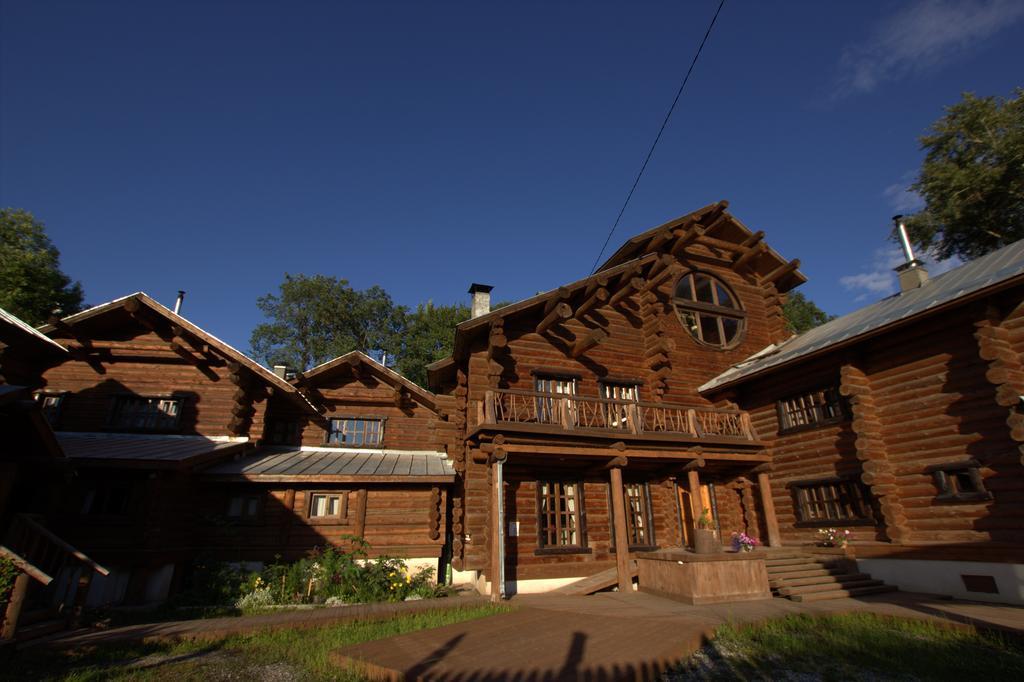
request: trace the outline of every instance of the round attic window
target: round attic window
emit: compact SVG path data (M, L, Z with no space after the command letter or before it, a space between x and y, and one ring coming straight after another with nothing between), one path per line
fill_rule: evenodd
M680 279L676 287L673 303L683 325L696 340L703 344L719 348L730 348L740 341L744 331L746 314L740 306L738 300L728 287L720 280L708 274L700 272L689 272Z

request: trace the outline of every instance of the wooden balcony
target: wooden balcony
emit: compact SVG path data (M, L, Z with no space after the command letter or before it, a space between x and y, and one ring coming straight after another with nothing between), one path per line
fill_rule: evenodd
M543 426L569 432L614 434L620 431L624 437L634 438L676 436L682 441L757 441L748 414L744 411L694 406L596 398L562 394L552 394L510 389L493 389L486 392L479 418L482 425Z

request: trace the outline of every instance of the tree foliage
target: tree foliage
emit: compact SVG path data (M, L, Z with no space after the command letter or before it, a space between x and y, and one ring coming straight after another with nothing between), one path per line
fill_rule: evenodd
M397 367L402 374L421 386L427 386L426 365L449 356L452 352L456 325L470 318L471 311L469 306L459 303L451 305L436 306L429 302L417 307L416 311L407 316L402 345L398 356Z
M62 317L82 310L83 293L80 283L71 281L59 268L59 252L47 236L44 225L23 209L0 209L0 307L33 325L43 324L57 310Z
M806 298L802 292L796 292L788 295L787 300L783 307L783 314L789 328L796 334L801 334L831 320L834 316L829 315L819 308L814 302Z
M934 123L920 141L926 155L916 182L910 187L925 200L925 209L907 219L908 233L916 245L942 259L956 255L964 259L972 259L1024 237L1024 89L1018 87L1013 98L986 97L980 98L965 92L961 101L947 108L944 116Z
M269 321L258 325L251 334L250 341L254 354L269 365L284 364L302 371L353 350L359 350L369 354L395 353L399 346L399 337L404 325L405 309L395 304L385 290L377 286L362 290L352 289L347 280L319 275L310 276L286 274L277 294L268 294L259 298L256 303Z

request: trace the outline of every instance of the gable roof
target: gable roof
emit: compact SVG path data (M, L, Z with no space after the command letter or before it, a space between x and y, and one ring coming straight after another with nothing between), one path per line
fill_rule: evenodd
M242 452L250 444L245 440L185 435L169 435L57 432L57 438L67 457L80 462L125 467L168 469L188 468L211 463Z
M719 390L786 365L845 346L927 315L933 314L997 290L1024 282L1024 239L930 279L921 287L897 294L833 320L777 345L768 347L699 387L700 392Z
M341 483L356 482L449 483L454 481L455 473L453 466L443 452L328 448L261 448L250 455L219 464L204 471L204 477L213 479L255 481Z
M397 388L404 387L419 398L421 402L433 410L436 406L436 395L429 391L419 386L399 373L389 368L360 351L354 350L314 367L306 372L301 372L296 375L296 383L314 383L316 378L330 373L335 369L356 364L363 364L369 367L387 383Z
M15 338L22 339L26 343L35 345L45 350L63 353L68 353L66 349L58 343L19 318L0 307L0 325L6 330L0 336L9 346ZM5 340L9 338L11 341Z
M267 384L294 397L315 413L314 408L296 387L225 342L209 333L153 299L143 292L136 292L61 319L61 324L73 327L78 324L125 308L130 301L135 301L165 318L170 324L178 326L218 352L227 359L238 363ZM53 324L41 327L39 331L50 334L59 329Z

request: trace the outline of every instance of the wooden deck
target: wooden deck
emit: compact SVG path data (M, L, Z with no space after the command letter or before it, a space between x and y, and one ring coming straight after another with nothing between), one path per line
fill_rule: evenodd
M511 600L518 608L515 612L342 648L333 655L339 665L358 664L371 679L476 681L518 680L536 682L571 680L657 680L662 672L700 647L723 623L754 622L796 613L817 614L864 611L904 617L945 620L1020 632L1024 631L1024 608L945 601L904 593L802 604L780 599L743 603L691 606L645 594L604 593L592 596L525 595Z

